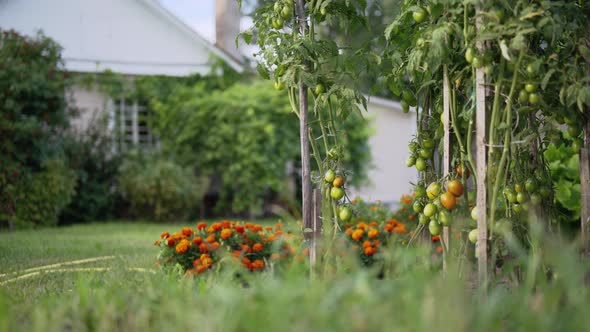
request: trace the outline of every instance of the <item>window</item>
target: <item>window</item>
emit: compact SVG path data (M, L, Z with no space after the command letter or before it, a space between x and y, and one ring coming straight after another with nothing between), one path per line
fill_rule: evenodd
M147 150L157 146L157 140L152 133L150 127L153 120L152 113L146 105L147 103L135 100L127 100L123 98L118 100L111 100L109 107L111 118L109 129L114 133L113 137L115 142L114 147L121 152L126 151L132 148L137 148Z

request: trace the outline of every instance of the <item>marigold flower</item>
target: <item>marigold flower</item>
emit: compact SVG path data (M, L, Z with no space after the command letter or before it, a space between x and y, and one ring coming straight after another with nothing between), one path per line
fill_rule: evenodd
M188 251L188 250L190 246L190 242L188 240L184 239L183 239L176 245L175 250L177 253L182 254L183 254Z
M403 195L402 198L402 202L407 205L411 204L413 200L410 196L406 195Z
M263 245L259 243L255 243L252 248L253 251L255 252L259 252L263 250L264 250L264 246Z
M275 228L277 228L278 229L283 227L283 224L281 223L276 223Z
M270 259L272 260L276 260L280 259L280 254L276 253L272 253L274 254L271 254Z
M241 251L245 253L247 253L251 252L251 250L250 246L246 245L241 245Z
M167 239L169 236L170 238L170 236L169 232L165 232L161 233L161 239Z
M192 243L193 241L193 244L198 246L199 245L203 242L202 238L200 236L196 236L198 237L193 238Z
M242 252L238 250L234 250L232 253L232 256L235 257L240 257L242 256Z
M384 227L384 230L390 233L392 232L394 227L390 224L386 224Z
M216 235L212 234L210 235L206 238L206 242L211 243L215 242L216 240L215 236Z
M213 223L211 226L211 227L214 231L218 231L222 229L222 227L221 223Z
M308 250L310 249L307 248L303 249L302 254L306 256L308 256L310 251Z
M199 249L201 253L207 253L209 250L208 245L205 243L203 243L199 245Z
M359 203L358 202L358 200L356 199L354 199L350 202L353 204Z
M357 229L352 233L351 238L356 241L358 241L362 238L364 234L364 230L360 229Z
M255 225L252 227L252 231L255 232L259 232L263 230L263 227L260 225Z
M357 225L357 229L360 229L365 230L369 227L368 226L365 222L359 222Z
M370 229L368 233L369 238L374 238L378 236L379 235L379 231L376 229Z
M253 270L259 270L263 269L265 265L263 260L258 259L253 262L252 262L251 266Z
M231 229L227 228L226 228L221 231L221 237L224 241L225 240L229 238L230 238L233 233Z
M254 226L252 223L248 222L246 223L245 224L245 228L248 229L253 228Z
M181 229L182 236L183 234L186 238L187 237L191 236L193 232L191 228L185 227Z
M283 235L284 234L283 230L280 230L280 229L276 231L275 234L277 236Z
M207 267L203 265L200 265L196 267L196 270L197 274L201 274L207 270Z
M160 245L160 241L158 240L157 239L154 243L155 246L159 246Z
M249 258L245 257L243 258L242 259L242 265L248 268L250 268L251 262Z
M204 222L199 222L197 225L197 229L200 230L205 229L207 226L208 225Z
M365 255L368 256L372 256L376 251L377 250L373 247L366 247L364 250Z
M378 239L375 239L373 242L374 247L379 247L381 243L382 242Z
M214 250L215 250L219 249L220 245L220 243L218 242L213 242L211 245L211 249Z
M181 233L175 232L174 232L171 237L175 239L176 240L180 240L184 238L184 237Z
M208 268L212 266L213 262L212 258L208 257L204 257L206 258L201 259L201 265L205 267L206 268Z
M369 223L369 226L374 227L378 227L379 224L375 221L373 221Z
M271 234L265 239L269 242L271 242L275 240L275 235L273 234Z
M443 252L443 250L442 246L437 246L436 248L436 252L440 254L444 253Z
M353 229L352 228L348 228L345 230L345 234L349 236L353 233Z
M222 220L220 224L221 228L226 229L231 227L231 223L227 220Z
M393 228L393 232L399 234L406 234L407 232L405 225L406 224L400 223L399 223Z
M373 204L370 208L371 211L377 211L378 210L378 206L374 205Z
M371 241L367 240L365 240L362 245L364 249L365 248L373 246L372 245Z
M240 225L236 225L238 226L234 226L236 227L234 228L237 233L242 234L243 234L245 230L244 226Z
M167 246L169 247L173 247L175 243L176 242L174 238L170 237L168 238L167 239Z

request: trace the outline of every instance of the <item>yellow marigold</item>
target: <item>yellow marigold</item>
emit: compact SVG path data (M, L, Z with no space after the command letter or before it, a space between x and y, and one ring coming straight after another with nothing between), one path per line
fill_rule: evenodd
M175 250L177 253L182 254L188 251L188 250L190 246L190 242L188 240L184 239L183 239L176 245Z
M233 233L231 229L227 228L226 228L221 231L221 238L224 240L228 239L232 234Z
M379 235L379 231L376 229L370 229L368 233L369 238L374 238L378 236Z

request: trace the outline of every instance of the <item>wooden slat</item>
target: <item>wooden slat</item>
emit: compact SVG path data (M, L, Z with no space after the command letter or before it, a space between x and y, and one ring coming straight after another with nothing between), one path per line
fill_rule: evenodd
M450 140L450 98L450 85L448 75L448 69L446 64L443 67L443 125L444 129L443 144L443 176L446 177L450 172L451 153ZM448 226L443 227L443 271L447 271L448 265L448 260L450 245L450 230Z
M486 184L487 180L486 167L486 127L487 103L486 98L485 75L483 67L476 70L476 158L477 180L477 199L476 203L477 209L477 214L478 236L476 253L478 258L478 281L480 286L487 285L488 269L487 240L488 236L487 225L487 201ZM484 42L477 42L477 49L481 55L485 48ZM478 32L482 25L482 16L478 16L476 20L476 28ZM482 6L485 0L481 0L480 3Z

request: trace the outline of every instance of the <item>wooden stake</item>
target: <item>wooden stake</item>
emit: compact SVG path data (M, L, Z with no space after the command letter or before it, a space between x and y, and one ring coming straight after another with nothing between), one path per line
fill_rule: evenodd
M308 134L309 130L308 123L308 87L302 82L300 82L299 97L300 129L302 185L302 217L303 225L312 225L312 193L311 182L310 151L310 147ZM299 21L301 35L305 35L307 28L307 19L304 8L304 0L296 0L296 10ZM309 65L305 64L307 70Z
M477 173L477 199L476 203L477 209L477 215L478 235L476 252L478 260L478 281L480 286L487 285L488 269L487 238L488 237L487 226L487 199L486 184L487 180L486 167L486 124L487 108L485 78L484 68L480 68L476 70L476 165ZM485 48L484 42L478 41L477 48L481 55ZM480 15L476 20L476 29L479 31L483 23ZM480 3L482 6L485 0L481 0Z
M587 257L589 254L589 242L588 233L590 214L590 158L589 154L590 144L590 119L585 119L584 122L585 123L583 132L584 136L584 145L580 152L580 174L581 186L582 200L581 223L581 236L583 257Z
M444 129L443 144L443 176L446 177L450 172L451 151L450 144L450 85L448 75L448 69L446 64L443 67L443 125ZM447 272L448 264L447 258L448 259L450 247L450 228L446 225L443 229L443 271Z
M317 242L321 235L321 213L322 208L321 201L322 203L321 189L313 189L313 219L311 227L313 231L310 241L309 249L309 253L311 269L313 271L315 265L317 260Z

